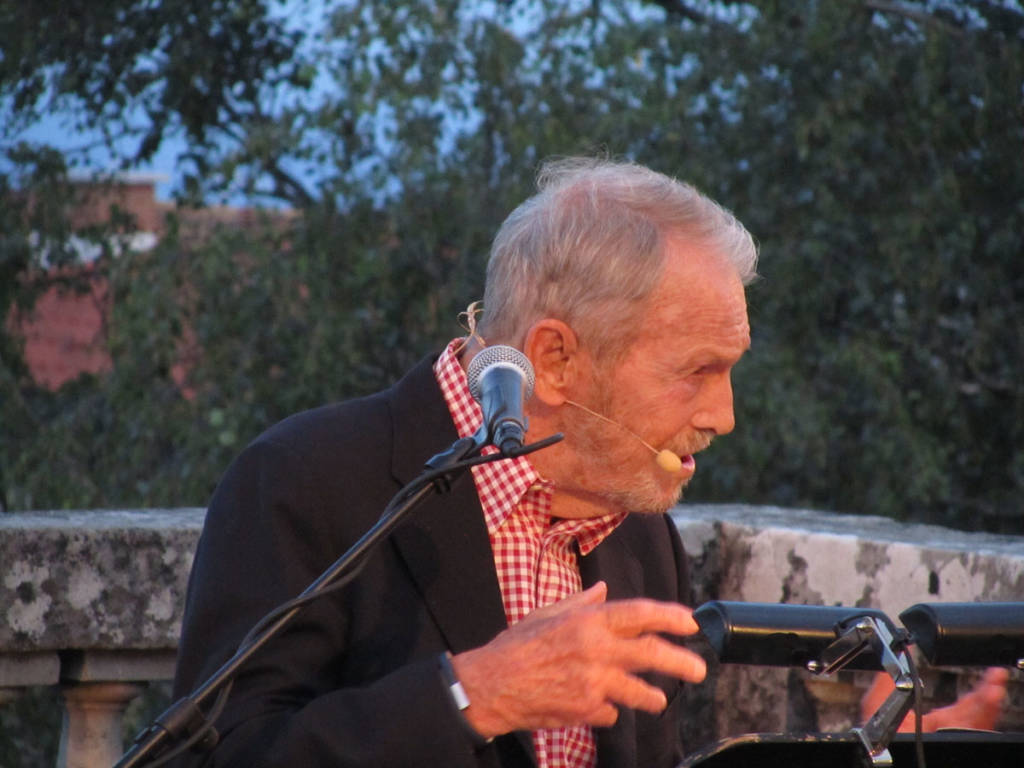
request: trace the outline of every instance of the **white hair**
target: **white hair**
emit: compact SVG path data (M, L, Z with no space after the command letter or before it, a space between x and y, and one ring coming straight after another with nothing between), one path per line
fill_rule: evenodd
M714 251L733 263L744 286L756 277L757 248L750 234L731 213L689 185L636 164L581 158L572 158L546 163L538 174L538 192L510 213L494 239L488 264L481 331L488 340L520 345L529 327L540 318L553 317L567 323L598 354L615 355L624 347L643 310L643 304L657 286L664 266L666 240L672 236Z

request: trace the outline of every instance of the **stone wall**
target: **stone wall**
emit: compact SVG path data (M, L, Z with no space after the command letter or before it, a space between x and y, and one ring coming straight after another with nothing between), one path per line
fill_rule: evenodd
M0 695L27 686L62 684L62 690L82 692L84 687L167 679L171 675L188 573L204 513L201 509L19 513L0 515ZM691 561L695 605L713 599L877 607L894 617L914 603L945 601L1024 601L1024 539L958 532L934 527L902 525L886 519L760 507L684 505L674 513ZM690 688L689 742L695 746L729 734L813 729L846 730L858 717L858 702L872 674L843 672L820 680L801 670L717 664L709 649L698 640L694 644L710 661L708 684ZM951 700L971 682L977 670L923 670L928 699L935 704ZM1024 674L1015 670L1011 683L1011 699L1002 728L1024 730Z
M77 511L0 514L0 561L3 565L0 587L0 654L78 650L172 650L176 648L188 575L205 511L199 509L129 511Z
M4 768L35 768L47 764L65 768L109 768L124 751L125 708L134 703L127 736L150 721L165 707L167 694L160 689L139 698L149 681L166 681L172 676L188 573L205 511L191 510L100 511L0 514L0 759Z

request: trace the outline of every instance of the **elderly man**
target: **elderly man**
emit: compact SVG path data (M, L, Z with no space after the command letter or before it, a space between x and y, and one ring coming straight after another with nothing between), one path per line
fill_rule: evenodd
M531 441L562 431L565 441L526 457L478 467L447 496L433 498L374 553L358 578L339 593L314 603L242 670L217 725L223 739L213 754L214 765L568 765L675 765L682 753L677 706L681 684L704 678L704 660L662 636L693 633L682 548L666 512L695 470L694 454L734 427L730 370L750 344L743 285L754 276L756 253L751 237L733 217L694 189L637 165L569 160L543 169L538 193L510 215L496 237L489 265L480 334L467 344L458 339L382 394L293 416L258 438L229 468L211 502L191 579L176 690L183 695L218 667L262 614L300 591L371 526L397 488L417 475L427 458L478 427L482 413L468 392L464 370L482 343L512 345L526 353L536 372L535 395L525 404ZM654 461L652 446L680 456L670 472Z
M213 496L190 584L176 686L181 696L216 670L262 614L300 592L373 524L395 491L418 474L427 458L477 429L483 418L467 387L465 368L484 345L507 344L523 351L537 372L534 394L525 405L531 441L561 432L565 441L527 456L477 467L445 496L434 496L375 550L355 581L312 604L244 667L216 724L222 740L209 758L217 766L673 766L682 757L680 688L704 679L704 660L668 638L694 633L682 547L667 511L695 470L694 455L734 427L730 372L750 344L743 286L755 276L756 249L750 236L733 216L690 187L637 165L572 159L544 167L537 194L511 213L493 243L479 334L454 341L381 394L292 416L254 441L231 466ZM677 459L655 461L666 450Z

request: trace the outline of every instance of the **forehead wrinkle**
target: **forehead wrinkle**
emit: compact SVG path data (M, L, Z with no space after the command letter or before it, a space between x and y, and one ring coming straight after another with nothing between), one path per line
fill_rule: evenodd
M696 295L694 301L686 301L684 296L663 296L651 304L646 314L645 323L648 332L656 336L677 337L681 333L699 338L698 344L703 347L719 342L734 343L746 349L750 346L750 329L745 299L741 291L738 296L722 296L720 291L714 295Z
M690 243L670 240L666 243L667 251L661 282L649 296L641 325L634 330L634 343L643 343L644 338L676 351L676 355L685 350L689 356L697 349L711 350L716 359L741 357L751 343L745 290L733 265L718 254Z

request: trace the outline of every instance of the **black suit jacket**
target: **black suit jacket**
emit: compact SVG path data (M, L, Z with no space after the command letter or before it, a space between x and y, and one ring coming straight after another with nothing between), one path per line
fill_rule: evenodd
M534 766L529 733L508 734L485 746L475 740L453 704L438 669L437 656L445 650L457 653L486 643L507 626L485 523L471 476L467 472L446 495L434 495L373 552L358 577L341 591L314 602L243 668L217 726L223 739L208 760L219 766ZM191 574L175 687L176 698L195 688L226 660L252 625L270 609L299 593L370 527L399 488L419 474L426 459L451 445L457 436L427 359L389 390L376 395L299 414L266 431L233 462L213 495ZM688 598L682 549L673 524L664 516L631 516L580 564L584 586L605 579L611 599L639 596L685 602ZM660 717L623 709L614 727L596 730L600 766L673 766L681 756L678 681L655 677L671 703Z

